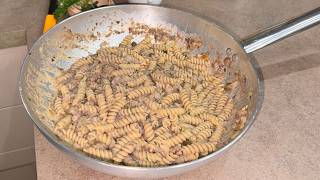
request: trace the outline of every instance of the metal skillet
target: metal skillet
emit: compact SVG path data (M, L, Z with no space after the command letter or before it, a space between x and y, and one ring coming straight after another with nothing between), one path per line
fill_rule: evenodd
M21 69L19 85L20 94L24 105L28 113L35 124L42 134L56 147L76 159L81 163L93 169L106 173L118 176L131 177L158 178L178 174L195 169L199 167L214 161L218 157L226 151L240 139L248 130L255 120L263 102L264 92L263 80L261 75L259 66L250 53L265 46L305 29L317 24L320 22L320 7L299 17L268 29L244 40L240 41L222 27L213 21L184 12L179 10L145 5L122 5L96 9L79 14L63 21L57 25L44 35L35 43L25 59ZM248 104L248 118L243 129L238 134L236 137L229 141L222 147L216 151L199 159L189 162L180 164L154 168L134 167L113 164L89 157L85 154L76 150L69 144L61 140L55 136L50 128L50 124L45 120L51 118L42 113L48 108L54 93L50 85L49 79L55 76L56 72L53 67L67 68L70 63L61 60L63 52L73 59L84 56L88 53L78 48L68 50L60 47L66 43L60 34L70 28L71 32L87 33L98 32L104 30L108 27L117 25L110 23L116 20L124 21L131 19L154 25L165 23L171 24L179 29L189 33L194 33L198 35L207 43L213 42L218 50L231 50L238 61L238 67L242 75L246 79L244 89L249 93L241 98L238 102ZM80 38L71 39L80 45L86 46L89 52L93 53L99 48L99 41L84 41ZM118 37L106 39L111 44L117 44Z

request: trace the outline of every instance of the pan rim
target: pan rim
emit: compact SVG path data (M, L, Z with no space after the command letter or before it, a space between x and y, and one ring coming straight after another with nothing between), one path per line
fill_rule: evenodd
M49 30L47 33L41 35L39 39L35 42L27 54L23 61L22 65L20 69L19 80L19 91L20 97L25 108L28 114L37 128L46 138L46 139L58 149L78 160L88 162L93 165L99 164L105 168L110 167L119 169L124 170L145 172L148 171L163 171L182 168L198 164L204 163L208 160L217 157L227 150L236 143L246 134L253 124L258 114L261 110L264 97L264 84L260 66L252 54L248 54L244 51L243 47L240 43L240 39L237 36L215 20L193 12L192 13L187 11L174 8L162 7L150 5L134 5L121 5L109 6L91 10L77 14L62 21ZM25 69L26 64L30 59L30 54L33 52L36 45L40 43L49 33L54 31L65 24L63 23L79 16L87 15L95 11L104 11L108 9L114 9L125 6L139 6L148 7L171 10L197 17L206 21L211 25L218 29L222 31L237 43L242 50L246 54L251 65L254 70L257 80L258 89L257 100L255 105L255 109L252 114L247 120L247 124L236 137L227 144L218 150L198 159L191 161L178 164L165 166L155 167L135 167L131 166L119 165L104 161L88 156L84 153L76 150L70 145L60 140L52 133L51 133L49 128L45 126L43 122L37 117L33 116L33 115L28 107L26 102L27 100L23 93L22 84L23 76Z

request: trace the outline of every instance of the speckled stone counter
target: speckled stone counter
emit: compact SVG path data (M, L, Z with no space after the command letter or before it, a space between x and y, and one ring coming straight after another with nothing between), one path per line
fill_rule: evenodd
M243 180L264 179L278 179L282 180L301 179L315 180L320 178L320 110L320 40L320 25L281 42L254 53L256 58L261 66L265 80L265 98L262 110L252 128L230 151L213 163L190 172L181 175L170 177L165 179L209 179L228 180L239 179ZM197 1L187 0L164 1L164 6L174 7L201 14L217 20L231 30L240 37L244 37L254 32L291 17L295 16L312 9L320 5L320 0L299 1L289 2L285 0L258 0L254 1L240 0L229 1L213 0L201 0ZM90 179L94 180L105 179L125 179L100 173L78 164L68 156L59 151L49 143L39 132L35 129L35 139L38 180L55 180L59 179L78 180Z

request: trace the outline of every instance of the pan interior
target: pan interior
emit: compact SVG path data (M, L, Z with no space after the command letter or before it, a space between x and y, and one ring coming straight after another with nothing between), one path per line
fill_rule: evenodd
M52 141L72 149L72 147L58 139L52 132L53 123L52 118L48 113L48 108L56 94L56 90L53 85L53 80L58 74L60 69L67 69L75 60L90 54L94 54L100 46L102 42L106 42L111 46L117 46L128 32L128 28L133 22L145 24L151 27L162 27L174 34L179 33L183 36L195 35L200 37L204 45L200 52L210 51L211 59L216 60L220 55L222 62L226 56L232 59L232 66L225 68L225 83L233 82L235 78L240 78L241 88L239 95L236 96L236 105L238 109L248 104L249 115L248 119L242 131L246 129L253 121L256 110L259 97L259 82L255 71L250 60L241 47L233 38L214 23L181 11L151 6L140 6L123 6L108 8L103 8L88 12L72 17L58 25L43 36L37 42L33 47L26 59L22 68L20 83L20 90L23 101L28 112L39 129ZM137 36L136 41L142 38ZM226 140L226 145L231 141ZM240 135L244 133L239 132Z

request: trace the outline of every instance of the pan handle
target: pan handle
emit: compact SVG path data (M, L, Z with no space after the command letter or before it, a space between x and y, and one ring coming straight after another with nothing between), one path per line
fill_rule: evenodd
M320 23L320 7L317 8L300 16L282 23L269 28L263 31L259 32L258 33L248 37L241 41L241 43L246 53L250 53L278 41L288 37L296 33L300 32Z

